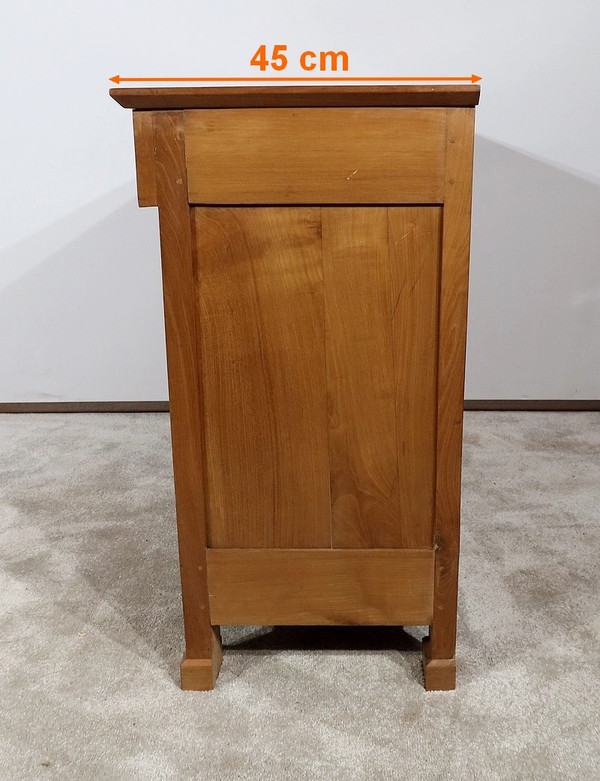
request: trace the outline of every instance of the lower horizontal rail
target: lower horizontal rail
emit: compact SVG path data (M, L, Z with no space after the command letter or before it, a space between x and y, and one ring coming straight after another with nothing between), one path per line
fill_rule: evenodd
M433 611L434 551L427 549L212 549L207 550L208 583L211 624L242 625L426 625L431 623Z

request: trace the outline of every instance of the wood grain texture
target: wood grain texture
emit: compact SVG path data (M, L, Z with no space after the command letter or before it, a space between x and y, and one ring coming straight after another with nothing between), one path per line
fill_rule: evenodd
M174 470L186 644L181 671L183 688L211 689L222 661L217 624L430 624L430 637L423 647L426 688L447 689L454 687L464 370L474 110L479 95L479 88L309 88L111 91L116 100L142 109L134 119L140 204L159 204Z
M154 122L154 112L148 111L133 111L133 119L138 203L140 207L157 206L157 197L156 174L154 156L155 137Z
M199 207L194 210L198 259L198 287L208 473L209 541L212 547L431 547L434 492L436 344L440 209L436 207L219 208Z
M443 221L439 337L437 428L436 507L434 538L436 548L434 618L431 628L431 659L451 659L455 656L458 576L462 437L469 255L474 117L474 109L448 109L446 191Z
M449 691L456 689L456 662L454 658L435 659L431 657L431 639L428 637L423 640L422 653L423 672L425 681L425 687L427 691Z
M390 266L391 276L392 347L398 467L398 509L401 521L398 546L408 548L432 547L435 489L435 458L436 436L438 293L440 268L442 211L441 207L388 208Z
M181 687L183 690L206 691L213 689L220 670L223 658L221 643L220 631L218 627L213 627L213 650L211 658L189 658L185 655L180 665Z
M380 203L438 203L444 201L445 109L331 108L294 110L283 109L232 109L227 111L197 110L186 112L186 151L189 198L191 203L205 204Z
M388 243L387 208L330 208L322 208L324 283L326 322L327 374L332 514L332 545L336 548L398 547L402 536L399 517L397 443L396 439L391 306L391 276Z
M209 549L207 553L211 618L216 623L228 624L269 625L335 624L413 625L428 624L432 616L433 551L380 549L362 550Z
M198 259L198 290L208 467L209 540L212 547L324 547L330 545L330 506L326 411L325 365L320 220L319 208L260 208L249 209L201 208L194 209Z
M183 118L181 112L163 112L155 120L155 160L162 260L172 444L183 605L187 658L214 660L215 634L209 619L205 548L206 542L201 425L202 407L197 358L193 260L190 211L187 203L183 135Z
M287 107L321 107L430 106L436 107L457 106L475 106L479 100L480 89L478 85L362 85L334 86L313 85L309 86L192 87L111 88L109 92L110 96L125 108L142 109L248 108Z

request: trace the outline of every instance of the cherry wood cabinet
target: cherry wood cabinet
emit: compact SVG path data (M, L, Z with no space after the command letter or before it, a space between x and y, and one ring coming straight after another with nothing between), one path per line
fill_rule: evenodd
M184 689L211 689L222 661L219 634L220 624L331 624L430 625L430 635L423 648L426 688L454 689L463 394L474 113L479 87L460 87L388 87L112 89L111 96L133 110L139 204L159 206L173 454L186 643L181 672Z

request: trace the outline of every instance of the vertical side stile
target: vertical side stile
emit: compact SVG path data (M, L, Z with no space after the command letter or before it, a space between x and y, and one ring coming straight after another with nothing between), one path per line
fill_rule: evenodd
M438 392L436 459L436 503L434 533L435 561L434 616L425 656L432 660L449 660L453 675L456 638L456 609L457 605L463 408L469 258L474 109L447 109L447 138L445 194L443 214L439 324ZM438 688L454 688L450 685Z
M202 400L198 369L193 248L190 208L188 204L184 142L183 111L161 111L154 114L154 155L156 170L156 190L159 213L171 425L172 446L186 648L186 654L181 668L183 689L209 689L213 687L221 662L221 652L218 627L211 627L206 572L206 518L203 476L202 441Z

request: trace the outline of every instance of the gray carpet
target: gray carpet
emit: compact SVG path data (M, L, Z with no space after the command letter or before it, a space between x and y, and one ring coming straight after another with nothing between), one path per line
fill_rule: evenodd
M4 779L384 779L600 779L600 603L600 413L493 413L471 412L466 417L458 669L458 691L427 694L421 686L419 628L225 628L225 663L213 693L181 692L177 685L182 639L167 415L160 414L0 416L1 499L0 508L0 777Z

